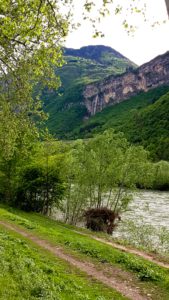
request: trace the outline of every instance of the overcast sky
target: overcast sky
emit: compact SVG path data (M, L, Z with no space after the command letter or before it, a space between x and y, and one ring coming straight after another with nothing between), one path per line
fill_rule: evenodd
M129 12L126 18L126 12L125 8L121 15L117 16L112 15L102 20L100 27L106 36L103 38L92 39L91 25L83 21L81 15L81 6L82 2L81 0L77 0L76 4L75 14L75 18L82 24L80 28L73 33L69 34L66 43L67 47L75 48L79 48L83 46L101 44L112 47L139 65L144 63L152 59L156 56L165 52L169 49L169 21L165 4L165 0L135 0L138 6L140 2L142 3L146 2L147 7L146 10L146 17L148 21L145 22L143 16L139 14L132 16ZM137 26L137 27L133 36L132 32L129 36L122 26L122 21L127 18L128 22ZM128 2L127 1L121 0L115 0L116 4L119 3L123 4ZM153 28L152 24L157 21L161 23ZM165 24L162 23L166 20Z

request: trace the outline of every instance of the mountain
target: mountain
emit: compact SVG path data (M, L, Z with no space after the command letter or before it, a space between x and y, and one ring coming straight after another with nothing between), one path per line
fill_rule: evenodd
M169 117L169 86L161 86L146 92L142 92L135 96L134 96L127 100L114 105L107 107L100 112L88 119L84 124L77 128L71 133L71 137L75 139L78 138L88 138L109 128L113 128L117 131L123 132L129 141L136 144L140 144L147 148L151 153L152 157L156 160L157 159L169 160Z
M106 107L110 105L114 105L128 99L132 96L136 95L140 92L145 92L156 87L164 85L169 85L169 52L157 57L149 62L136 69L130 69L125 73L121 75L114 76L110 76L100 82L87 85L83 91L83 95L84 103L87 109L89 116L94 115L98 112L102 110Z
M157 100L156 102L143 109L133 111L129 118L127 122L124 122L119 130L124 132L130 141L133 143L141 144L149 150L154 158L157 159L169 160L169 92L168 92Z
M106 47L98 46L98 54L95 46L89 46L78 50L74 49L65 49L65 57L68 63L61 69L56 71L61 77L63 84L59 91L60 95L54 91L50 93L46 90L45 101L45 110L51 114L47 123L49 129L55 136L66 139L87 138L92 136L96 133L104 130L108 128L113 128L117 131L123 131L128 139L133 143L141 144L145 147L149 149L154 159L165 159L169 160L169 142L168 138L169 128L169 121L168 117L169 113L169 52L159 56L138 68L135 65L120 54L116 54L115 50ZM118 64L106 63L100 60L105 56L111 58L110 61L114 61Z
M89 46L78 49L72 49L64 48L64 56L66 63L62 68L56 70L56 75L60 76L62 84L61 88L57 91L52 91L44 90L42 97L44 104L44 110L49 114L49 118L47 122L47 126L54 135L60 137L64 137L78 126L80 126L88 114L87 109L83 101L83 92L87 84L96 83L112 74L115 75L124 73L127 70L136 68L136 65L121 54L113 49L109 47L99 45L97 46Z
M109 47L102 45L99 45L95 46L86 46L79 49L65 48L65 50L64 52L66 56L72 56L79 57L87 59L90 59L102 64L106 64L108 65L112 62L113 62L115 58L125 60L129 62L129 64L131 63L127 58L120 53L110 47Z

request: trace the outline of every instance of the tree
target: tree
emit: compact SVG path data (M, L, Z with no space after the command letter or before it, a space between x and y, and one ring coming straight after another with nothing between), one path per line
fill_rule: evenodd
M152 172L151 164L148 161L148 153L141 147L131 146L124 137L122 133L116 133L112 130L108 130L87 141L77 141L69 154L68 164L65 181L68 182L68 193L66 199L66 208L68 216L66 220L76 224L78 219L84 212L88 208L100 209L104 207L112 210L117 217L126 209L132 197L131 190L136 187L138 182L146 182Z
M44 214L50 214L52 207L58 205L59 201L62 199L64 191L64 186L59 176L59 172L54 168L50 168L50 171L48 175L48 179L46 182L46 170L40 166L30 166L25 168L23 172L21 177L20 184L16 191L16 196L14 199L13 204L18 207L24 210L29 211L33 211L40 212Z
M81 141L76 141L75 144L67 145L66 146L64 150L65 154L64 156L64 160L62 166L62 173L63 179L65 183L65 188L64 201L61 202L60 208L64 215L64 221L69 223L72 224L76 224L79 219L79 216L81 216L81 212L85 210L87 204L85 199L86 197L86 187L84 183L84 179L81 173L81 163L78 158L77 156L78 150L79 152L82 146L83 148L83 142Z
M34 146L34 144L37 140L38 136L38 131L32 122L30 122L29 117L22 112L16 114L11 111L7 103L0 112L0 168L1 172L0 179L0 190L4 200L9 202L12 198L14 194L15 186L17 179L18 168L20 168L28 160Z
M43 116L38 90L45 86L57 88L60 84L59 80L55 75L54 67L60 67L63 62L61 50L62 42L68 31L68 19L66 13L62 14L61 10L63 6L56 1L50 0L42 0L12 1L8 0L0 3L0 75L1 79L0 92L0 161L2 173L4 190L7 189L4 195L7 201L13 196L11 192L13 188L12 182L14 181L14 176L19 159L24 160L33 144L39 139L39 135L37 127L37 123ZM67 6L69 1L65 1Z
M154 178L153 187L154 189L163 190L168 190L169 188L169 162L167 161L160 161L156 163L155 163L153 167L154 167Z
M12 204L18 207L28 211L36 211L40 212L44 214L50 214L52 209L59 206L59 204L63 196L65 188L64 182L62 178L61 171L63 157L62 150L62 146L60 142L51 139L51 137L46 133L45 141L35 144L34 148L27 162L24 163L17 171L17 183L13 194Z
M19 157L23 160L26 156L31 146L39 136L36 124L43 116L40 99L40 91L45 86L52 88L59 88L60 82L57 76L55 76L55 68L63 65L62 49L63 43L70 29L74 27L72 19L74 0L65 0L61 1L51 0L8 0L0 2L0 78L1 82L0 89L0 119L1 123L0 134L0 143L1 153L0 162L3 167L3 178L7 179L6 186L12 186L12 181L11 174L15 174L16 165ZM97 1L92 1L84 0L83 4L84 12L83 19L90 19L94 29L95 35L99 34L95 25L95 18L89 17ZM99 14L99 18L109 12L108 8L112 1L108 1L102 0L100 5ZM118 7L115 13L119 13L121 9ZM9 192L7 198L12 197Z
M53 83L51 79L53 79L56 84L56 78L55 73L51 65L57 66L61 66L63 62L61 48L66 36L68 35L69 31L77 25L73 19L74 16L73 11L77 1L71 0L65 0L61 1L51 0L37 0L33 1L29 0L18 0L14 1L8 0L7 1L0 3L0 24L1 28L0 33L0 75L5 78L5 86L10 83L11 79L9 76L10 73L17 88L23 91L23 85L26 80L21 76L23 75L30 79L32 75L39 78L41 76L42 81L51 85ZM85 0L81 1L82 15L83 20L89 19L95 31L95 35L100 34L97 30L96 23L101 21L101 17L105 16L111 12L118 15L123 9L128 9L133 13L144 13L144 3L135 5L132 0L128 1L128 4L123 7L118 5L113 5L113 0L94 1ZM123 23L127 26L126 19Z

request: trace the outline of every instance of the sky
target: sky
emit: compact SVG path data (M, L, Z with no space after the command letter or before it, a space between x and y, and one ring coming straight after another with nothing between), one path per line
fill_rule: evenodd
M115 16L113 12L113 6L112 9L112 14L104 18L98 26L98 29L101 29L105 36L102 38L92 38L92 34L91 23L89 22L82 21L82 0L75 0L76 3L74 11L74 19L81 23L81 25L78 29L71 33L69 35L66 41L66 47L74 48L78 48L89 45L105 45L113 48L134 62L139 65L149 61L158 55L162 54L169 50L169 20L166 9L165 0L115 0L114 7L121 4L123 7L121 14ZM142 14L131 14L131 12L127 11L128 4L132 2L139 8L143 7L146 2L146 8L145 12L146 16L146 22ZM125 19L132 25L136 27L135 31L128 34L122 25L122 23ZM96 12L92 12L94 17Z

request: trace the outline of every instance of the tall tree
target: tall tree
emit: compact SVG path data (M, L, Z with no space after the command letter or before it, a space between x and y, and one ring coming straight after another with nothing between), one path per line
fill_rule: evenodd
M62 49L63 43L70 29L74 27L73 20L73 9L77 2L73 0L65 0L61 1L53 0L0 0L0 78L1 82L0 89L0 142L1 154L0 161L3 166L3 172L8 171L5 176L9 179L9 174L13 174L15 169L15 163L20 155L23 159L23 153L27 152L30 146L28 142L35 141L35 137L38 137L38 132L35 125L37 119L41 118L42 114L38 91L44 86L51 88L56 88L60 85L60 81L55 75L55 67L59 67L63 64ZM100 17L109 12L109 6L113 1L102 0L101 2L84 0L82 4L84 19L90 19L94 29L95 35L99 34L95 25L95 21L96 17L91 17L94 9L98 10L98 21L100 21ZM115 13L119 13L122 10L117 5Z
M46 0L25 1L21 0L15 1L8 0L4 1L0 1L0 75L1 79L0 94L0 161L3 177L6 183L3 185L7 187L7 198L10 198L10 189L12 178L15 173L16 165L21 157L22 161L27 156L31 143L34 143L39 134L35 124L42 116L41 106L37 90L43 86L47 85L51 88L60 86L59 80L55 75L54 67L61 66L63 62L62 58L61 49L62 43L68 32L68 17L66 13L62 14L61 10L64 5L59 4L58 1ZM37 95L33 97L33 92ZM38 89L36 87L38 81Z
M114 213L118 215L127 208L128 204L132 198L131 190L136 187L136 184L140 182L145 185L152 173L152 169L151 165L148 161L148 153L143 148L130 145L124 137L122 133L116 133L112 130L108 130L101 134L98 135L92 139L87 141L76 141L72 149L67 156L66 167L64 171L65 176L65 180L67 183L67 191L65 205L63 209L66 215L66 220L72 223L76 223L78 219L82 214L86 208L95 208L99 209L105 207L111 209Z

